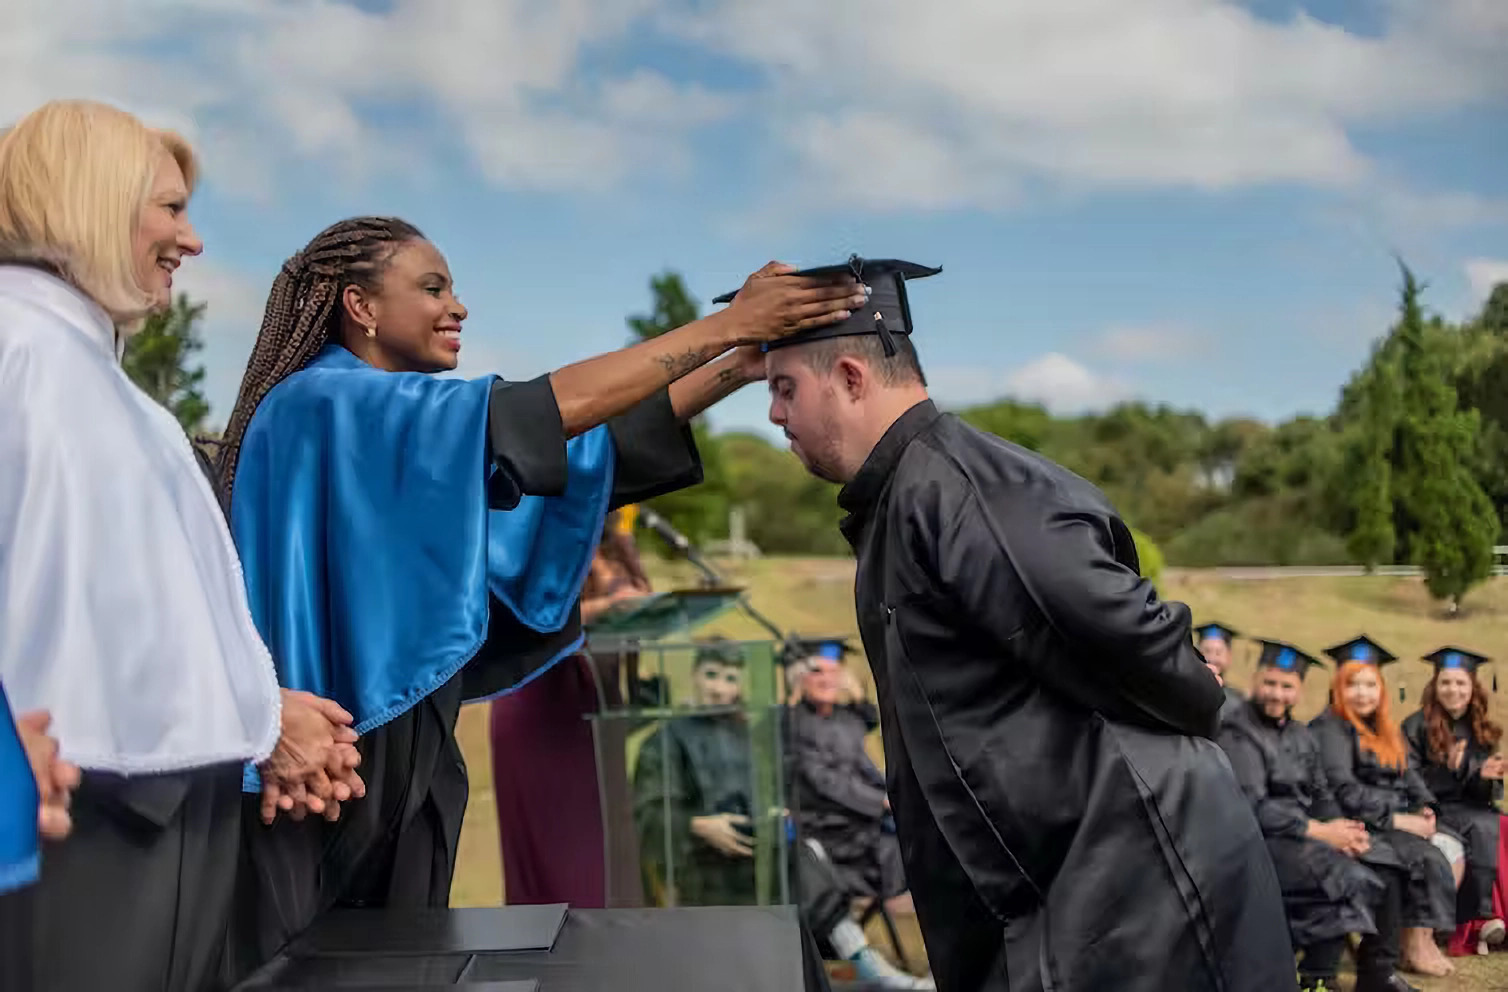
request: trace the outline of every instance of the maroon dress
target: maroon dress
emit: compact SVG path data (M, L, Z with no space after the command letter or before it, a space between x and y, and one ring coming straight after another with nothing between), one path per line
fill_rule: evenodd
M577 654L561 661L517 691L493 701L489 717L495 802L502 850L505 902L510 905L565 903L577 908L632 907L643 903L626 759L626 724L617 720L599 722L599 742L594 742L590 715L599 711L600 701L590 658ZM610 707L622 706L618 657L595 659L602 695ZM602 571L594 568L584 596L603 595ZM605 850L604 799L610 824L611 852ZM604 773L599 793L597 746L602 747Z

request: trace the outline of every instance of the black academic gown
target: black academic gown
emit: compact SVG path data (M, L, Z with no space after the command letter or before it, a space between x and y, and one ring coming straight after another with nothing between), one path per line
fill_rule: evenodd
M1500 823L1496 802L1503 797L1503 781L1483 779L1480 774L1484 763L1495 751L1478 743L1473 734L1469 717L1451 720L1453 739L1468 743L1461 767L1452 771L1447 761L1436 758L1430 751L1424 715L1420 710L1404 720L1402 727L1409 749L1411 763L1437 801L1439 821L1461 836L1466 846L1467 872L1457 897L1457 922L1494 918L1492 891L1497 876Z
M887 812L884 776L867 755L866 737L879 723L878 708L866 701L836 707L826 716L804 701L787 710L789 733L786 746L788 802L803 837L818 841L834 863L845 887L856 897L895 897L907 890L895 835L884 831L883 824Z
M1224 699L1219 714L1219 718L1222 724L1227 719L1240 710L1247 702L1247 697L1237 689L1226 684L1223 688Z
M233 973L244 976L267 961L320 914L335 907L412 909L447 906L468 793L467 769L454 730L462 703L519 684L580 635L579 608L562 631L546 635L527 630L494 598L486 644L459 674L404 714L364 735L359 743L366 798L345 804L335 825L314 816L298 823L283 816L270 828L260 822L257 796L243 800L247 840L237 896ZM489 445L499 470L492 478L490 498L494 508L509 509L523 495L559 496L566 484L565 438L556 401L546 377L522 383L498 383L489 406ZM612 507L636 503L701 481L701 466L690 429L677 421L666 389L608 423L617 452Z
M1295 949L1302 949L1352 933L1375 933L1372 907L1384 887L1381 879L1362 863L1325 843L1306 836L1310 820L1325 821L1343 818L1323 772L1317 743L1305 724L1294 720L1272 721L1251 704L1244 704L1223 720L1219 741L1247 798L1251 801L1278 875Z
M972 428L923 401L894 423L838 499L849 515L841 527L857 553L856 610L880 700L889 791L911 889L939 988L945 992L1053 989L1062 992L1272 992L1296 988L1296 977L1279 886L1254 816L1213 736L1223 695L1192 645L1188 608L1160 601L1139 575L1131 533L1092 485L1035 454Z
M748 726L738 713L679 717L665 721L641 746L634 771L635 821L641 843L646 889L659 898L673 884L676 906L753 905L757 899L753 859L729 857L693 836L689 822L695 817L725 814L752 816L753 758ZM674 878L664 856L668 844L674 860Z
M1365 859L1370 864L1399 867L1408 874L1403 893L1403 926L1444 931L1454 929L1455 884L1449 863L1442 852L1426 839L1391 827L1392 815L1436 807L1435 799L1413 768L1395 769L1382 765L1371 752L1361 749L1357 732L1348 721L1327 710L1309 724L1319 745L1324 771L1344 815L1367 825L1373 844Z
M47 845L38 883L6 897L12 902L5 914L24 921L30 929L30 980L7 972L6 992L94 992L200 992L221 987L226 928L230 917L240 834L240 765L223 765L178 774L125 777L86 771L71 801L73 829L67 841Z

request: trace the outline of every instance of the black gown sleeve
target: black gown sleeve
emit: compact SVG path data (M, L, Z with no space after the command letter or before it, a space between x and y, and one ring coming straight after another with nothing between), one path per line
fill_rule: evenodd
M1361 822L1373 831L1389 829L1396 804L1396 794L1391 790L1364 784L1355 776L1355 746L1351 735L1339 721L1322 716L1311 723L1310 728L1318 745L1322 769L1334 792L1338 804L1345 815Z
M1071 670L1050 652L1031 657L1040 678L1087 706L1102 710L1113 704L1112 715L1213 740L1225 694L1192 645L1190 613L1185 605L1160 601L1152 584L1116 556L1116 545L1130 546L1130 532L1112 515L1062 504L1047 494L1027 493L1007 506L987 506L968 483L956 481L928 489L942 492L935 506L922 506L919 512L935 521L937 547L933 564L940 582L962 614L975 619L1002 654L1020 631L1018 611L1000 608L1022 587L1078 665Z
M1417 811L1427 807L1438 811L1438 801L1414 767L1411 766L1403 771L1402 784L1407 794L1408 810Z
M1251 803L1263 835L1270 838L1277 837L1301 838L1306 835L1309 817L1296 802L1272 797L1268 791L1268 771L1260 748L1247 734L1227 724L1219 733L1218 742L1226 754L1241 790Z
M489 446L497 470L490 481L489 502L496 509L512 509L523 495L558 496L565 492L568 474L564 426L548 375L524 382L495 382L489 402ZM615 445L616 469L610 505L615 509L702 482L702 467L692 431L676 417L667 390L663 389L606 423Z
M612 508L640 502L700 483L703 477L702 465L691 428L676 417L667 389L663 389L606 423L615 444L616 468L611 504Z
M1325 822L1343 818L1344 814L1329 780L1325 773L1324 766L1316 748L1307 755L1310 786L1314 792L1309 812L1311 818Z
M523 382L496 381L490 394L488 414L488 436L490 455L496 467L489 484L489 502L494 509L512 509L523 495L549 497L563 495L568 477L564 430L555 396L548 375Z
M1482 769L1491 752L1477 745L1474 741L1469 743L1461 771L1461 796L1465 801L1485 806L1490 806L1502 797L1503 785L1502 780L1484 779L1481 775Z

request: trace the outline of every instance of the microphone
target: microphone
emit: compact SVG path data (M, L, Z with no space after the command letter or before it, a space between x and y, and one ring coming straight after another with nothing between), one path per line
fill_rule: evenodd
M653 510L642 505L638 510L639 520L652 530L659 536L677 550L683 553L691 551L690 541L678 531L666 520Z
M706 561L688 538L677 530L658 513L641 504L638 513L638 520L666 542L703 574L703 584L708 587L727 586L728 582L717 570ZM771 633L776 641L785 644L791 643L786 634L752 607L745 593L740 593L737 601L745 613Z
M671 524L655 511L642 505L639 510L639 520L704 574L704 585L713 586L725 585L723 577L709 564L705 561L687 537L674 528Z

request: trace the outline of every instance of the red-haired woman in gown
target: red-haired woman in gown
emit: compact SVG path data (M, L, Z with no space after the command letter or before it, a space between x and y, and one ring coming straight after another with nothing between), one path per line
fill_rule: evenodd
M1436 800L1416 771L1410 767L1403 733L1391 716L1386 685L1380 665L1395 659L1365 637L1325 652L1341 663L1332 684L1330 707L1310 724L1319 745L1324 771L1344 815L1366 825L1372 840L1371 860L1391 858L1404 872L1402 953L1406 968L1427 975L1447 975L1454 969L1435 943L1434 934L1454 928L1455 882L1449 860L1431 840L1440 829L1436 817Z

